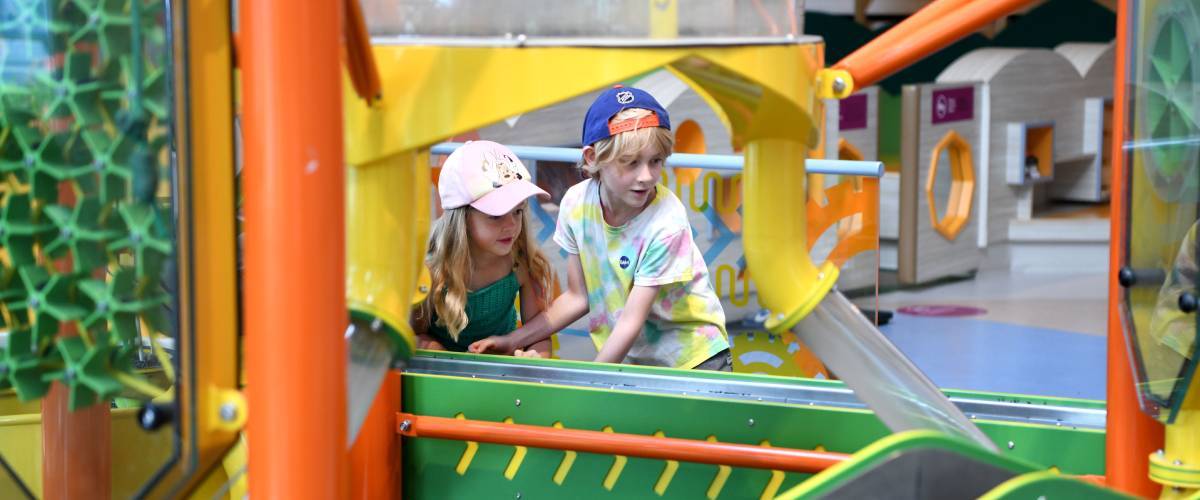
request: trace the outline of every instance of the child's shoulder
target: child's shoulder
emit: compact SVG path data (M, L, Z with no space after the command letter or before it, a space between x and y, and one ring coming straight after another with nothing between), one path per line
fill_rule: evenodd
M568 188L563 197L560 203L560 207L576 205L582 203L586 200L588 191L593 186L594 182L591 178L582 181Z
M669 188L660 184L661 185L657 185L655 206L657 211L656 218L668 217L684 223L688 222L687 211L679 197Z

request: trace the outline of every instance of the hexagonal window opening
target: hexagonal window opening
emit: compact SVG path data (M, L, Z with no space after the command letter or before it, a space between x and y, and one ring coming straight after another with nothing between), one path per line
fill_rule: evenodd
M948 240L954 241L969 221L975 185L971 147L958 133L952 130L945 135L934 148L929 171L925 185L929 216L934 229Z

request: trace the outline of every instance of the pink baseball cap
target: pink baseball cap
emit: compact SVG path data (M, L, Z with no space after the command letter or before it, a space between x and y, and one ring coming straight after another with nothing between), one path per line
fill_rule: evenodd
M532 196L541 196L549 200L549 194L531 182L532 178L527 169L510 149L498 143L480 140L467 142L450 154L443 165L438 182L438 187L442 208L451 209L469 205L486 214L494 216L504 215Z

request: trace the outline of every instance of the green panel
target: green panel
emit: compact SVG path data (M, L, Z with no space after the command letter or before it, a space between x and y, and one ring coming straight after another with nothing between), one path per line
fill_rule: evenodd
M981 500L1050 498L1067 500L1074 499L1098 500L1135 498L1123 494L1117 491L1103 488L1051 472L1042 471L1021 475L1003 483L981 497Z
M723 442L757 444L768 439L773 446L801 449L825 448L830 451L854 453L889 433L872 413L860 410L654 394L406 373L403 378L404 412L452 418L459 413L472 420L499 421L511 417L515 423L550 426L559 421L567 428L598 430L610 425L616 432L649 435L661 430L668 437L704 439L711 435ZM614 458L580 453L561 486L551 480L565 452L530 449L512 481L504 478L504 471L513 455L514 447L482 444L463 477L454 471L467 445L462 442L418 438L404 440L404 491L410 498L515 498L518 492L523 498L602 497L650 497L666 462L631 458L610 492L602 487ZM1001 446L1002 454L1048 467L1056 466L1068 473L1103 474L1104 439L1103 432L1059 427L979 421L980 428ZM703 496L717 474L717 466L681 463L664 496L695 498ZM771 472L734 468L721 492L720 498L759 497L767 486ZM600 367L596 365L532 360L536 363L559 363L581 368L629 371L656 371L640 367ZM739 374L693 373L696 377L762 381L765 377ZM806 479L807 474L787 474L778 492L783 492ZM830 382L766 377L774 383L841 384Z
M910 451L933 449L945 450L965 459L988 464L1013 473L1024 473L1033 471L1037 468L1032 464L989 452L979 447L956 438L929 431L911 431L886 437L858 452L850 459L815 476L810 481L799 487L784 493L781 497L789 499L825 496L835 492L838 487L853 481L867 471L892 458L895 454Z

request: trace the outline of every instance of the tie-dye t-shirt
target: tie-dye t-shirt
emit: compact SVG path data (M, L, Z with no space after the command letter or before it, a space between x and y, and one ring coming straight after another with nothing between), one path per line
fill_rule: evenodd
M729 347L722 306L710 283L707 267L693 239L685 209L677 197L669 190L659 186L649 206L622 227L612 227L604 221L599 195L600 182L589 179L570 188L562 198L554 240L567 252L579 255L587 287L589 307L588 327L597 349L602 347L621 314L633 286L659 286L658 294L650 309L645 325L626 356L625 363L664 366L690 369Z

